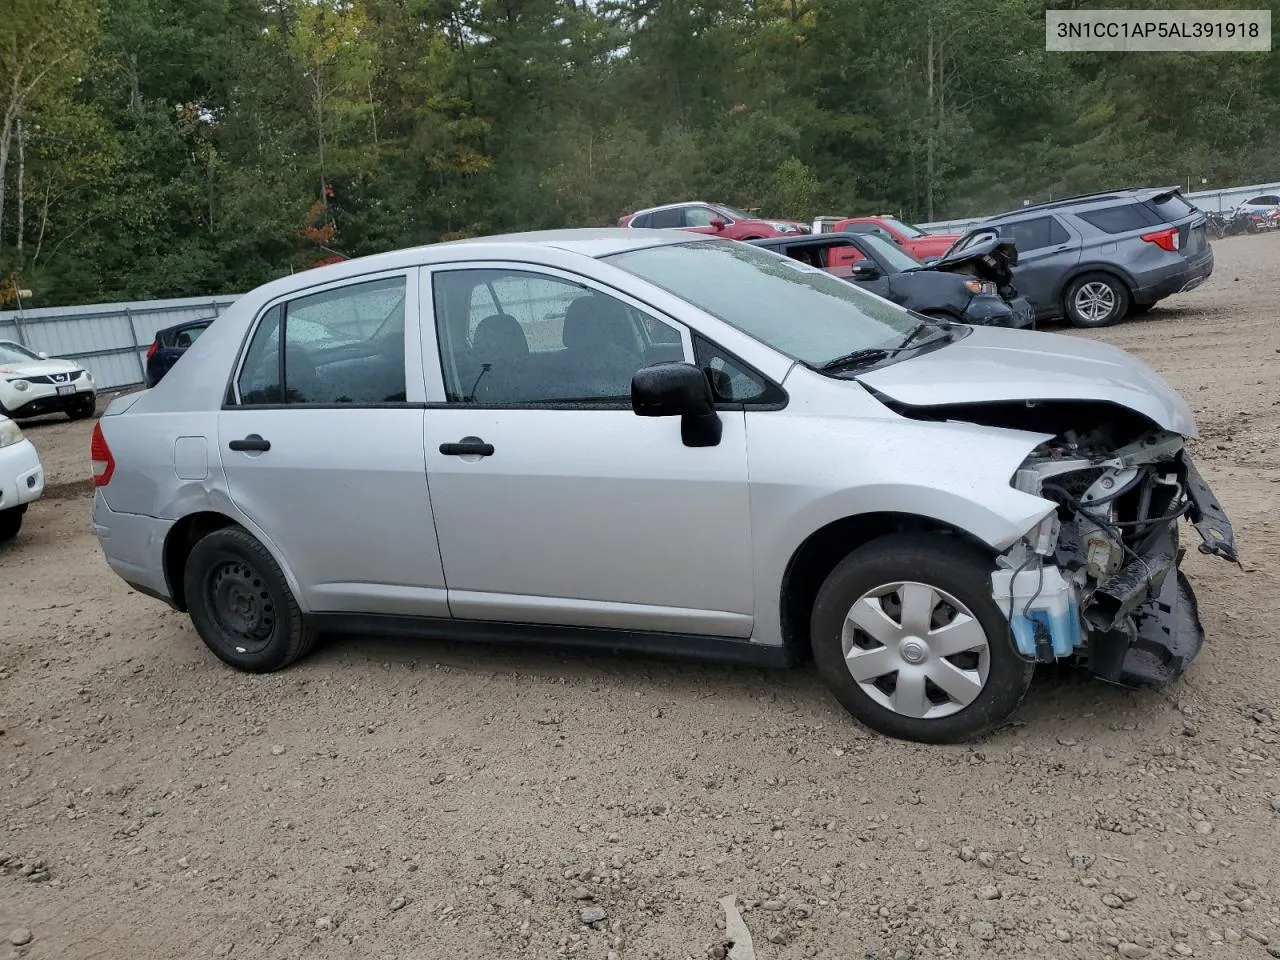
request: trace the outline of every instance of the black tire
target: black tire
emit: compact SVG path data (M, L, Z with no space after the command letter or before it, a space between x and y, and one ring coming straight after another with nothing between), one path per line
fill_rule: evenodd
M25 506L0 510L0 543L14 539L18 534L21 528L25 511Z
M1144 315L1150 312L1156 305L1155 303L1148 303L1146 304L1132 303L1129 309L1129 314L1132 316Z
M260 542L242 528L233 526L216 530L198 541L189 554L183 575L188 611L199 636L214 654L229 665L248 672L270 672L284 668L313 650L318 634L305 624L300 610L276 561Z
M1063 301L1064 314L1070 323L1079 328L1098 328L1108 326L1120 321L1127 315L1131 301L1130 293L1123 281L1111 274L1099 272L1085 274L1071 281L1064 292ZM1099 316L1084 314L1077 305L1077 298L1083 290L1091 285L1098 285L1095 289L1105 288L1106 292L1102 297L1109 297L1111 305L1109 312Z
M77 404L67 411L68 418L74 421L92 418L96 411L96 397L92 397L87 399L77 400Z
M877 539L852 552L830 574L819 591L811 616L811 643L815 661L829 690L854 717L875 731L891 737L927 743L953 743L971 739L1006 719L1018 706L1030 684L1035 666L1016 652L1007 619L992 598L989 575L994 565L988 556L954 538L938 534L896 534ZM924 584L965 606L985 634L987 679L971 702L948 715L930 718L907 716L875 700L853 676L846 662L844 628L853 606L883 585L898 583ZM949 666L977 672L977 653L934 658L931 651L921 670L926 673L931 659L948 659ZM946 696L931 680L921 680L925 697ZM956 609L941 601L929 614ZM893 698L900 673L893 673L893 690L886 695ZM962 657L974 657L969 667L956 662ZM887 682L887 675L874 683Z

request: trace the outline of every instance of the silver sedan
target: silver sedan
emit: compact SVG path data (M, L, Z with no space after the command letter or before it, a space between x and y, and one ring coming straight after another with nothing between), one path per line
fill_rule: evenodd
M1065 337L928 320L811 267L746 244L679 232L614 229L511 235L402 250L291 275L247 293L209 327L158 386L113 401L93 433L94 523L109 565L137 590L187 612L210 651L240 670L277 671L309 652L322 633L371 632L503 642L538 642L782 666L811 656L831 691L854 716L887 735L934 742L967 739L1008 717L1027 689L1035 664L1070 659L1113 683L1164 683L1191 663L1204 640L1189 585L1178 569L1180 518L1195 522L1207 550L1235 557L1232 528L1183 448L1195 429L1188 406L1151 370L1118 349Z

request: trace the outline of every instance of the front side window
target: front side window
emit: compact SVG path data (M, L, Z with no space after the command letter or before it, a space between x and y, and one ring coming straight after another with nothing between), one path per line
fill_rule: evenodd
M888 264L893 271L898 272L915 269L923 264L899 246L878 236L868 235L863 237L861 242L884 262Z
M449 403L535 404L608 403L629 404L632 375L642 367L654 362L685 359L679 329L611 296L567 279L519 269L461 269L438 271L432 279L435 316L446 395Z
M396 277L348 285L275 305L262 318L252 340L238 379L240 404L361 405L404 402L405 398L405 277Z
M685 213L685 226L692 227L711 227L713 220L725 220L723 215L706 207L688 207Z
M39 359L38 355L18 344L11 341L0 342L0 362L11 363L24 363Z
M887 345L916 327L919 318L828 273L744 243L711 238L614 254L604 260L665 290L786 355L816 366L856 350Z

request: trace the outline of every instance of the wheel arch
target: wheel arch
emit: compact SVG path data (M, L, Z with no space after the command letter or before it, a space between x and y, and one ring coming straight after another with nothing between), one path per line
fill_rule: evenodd
M177 610L187 612L184 580L185 565L192 549L199 540L216 530L231 526L240 526L236 520L224 514L213 511L202 511L185 516L174 524L166 535L162 551L162 560L166 586Z
M791 555L784 572L779 600L780 630L784 645L799 661L811 658L809 627L810 615L819 590L830 573L850 552L881 537L896 533L933 533L954 537L994 559L998 552L978 536L944 520L903 512L884 511L843 517L830 522L810 534Z
M1115 263L1095 261L1077 263L1069 270L1065 272L1057 287L1055 298L1058 307L1066 316L1066 305L1065 298L1068 289L1074 281L1087 274L1098 273L1112 276L1124 285L1131 301L1137 286L1136 279L1123 267Z

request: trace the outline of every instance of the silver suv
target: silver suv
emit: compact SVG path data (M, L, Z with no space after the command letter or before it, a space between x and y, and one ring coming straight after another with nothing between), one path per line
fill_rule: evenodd
M1014 271L1014 286L1031 301L1038 321L1064 318L1079 327L1102 327L1146 311L1166 297L1195 288L1211 276L1215 259L1205 230L1206 216L1173 189L1131 189L1079 196L1031 206L983 220L955 243L953 253L988 239L992 233L1014 240L1020 260Z
M113 401L93 432L94 524L109 566L138 590L186 612L215 655L244 671L276 671L309 652L322 632L373 633L630 650L780 666L811 655L832 692L850 712L884 734L935 742L965 739L1004 719L1024 696L1035 664L1071 658L1112 682L1162 683L1189 665L1203 639L1190 586L1180 572L1179 518L1190 517L1210 550L1234 558L1232 528L1183 448L1194 427L1188 406L1144 364L1109 346L1064 337L927 320L817 269L748 244L676 231L609 229L514 235L407 249L296 274L247 293L209 327L157 386Z

